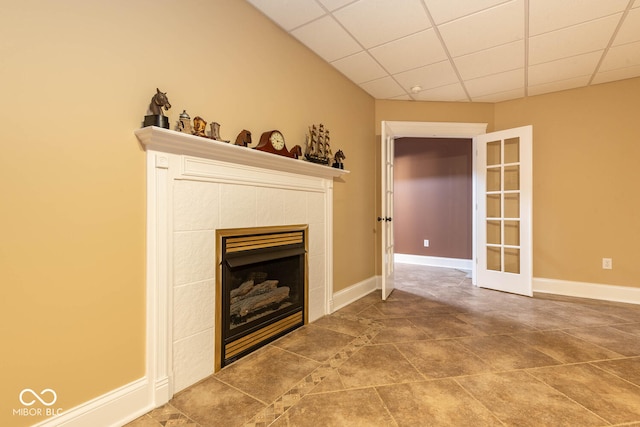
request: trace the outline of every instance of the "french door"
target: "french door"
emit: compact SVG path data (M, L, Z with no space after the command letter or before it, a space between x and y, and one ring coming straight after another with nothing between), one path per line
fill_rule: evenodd
M394 289L394 233L392 219L393 219L394 173L393 169L394 161L394 139L390 136L386 136L386 128L384 122L383 123L381 150L381 169L382 195L381 193L382 210L381 215L376 219L381 223L382 235L381 240L382 252L382 278L381 283L382 295L382 299L386 300Z
M477 151L476 172L476 197L477 205L475 231L476 235L476 284L481 287L530 296L532 293L532 126L523 127L480 135L474 139Z
M395 137L430 137L473 138L473 145L477 155L474 159L474 199L476 207L473 222L473 240L474 254L473 283L481 287L532 296L532 126L528 126L485 134L486 124L481 123L417 122L382 122L381 128L381 216L377 218L382 225L381 247L382 271L382 298L386 299L394 289L393 194L393 146Z

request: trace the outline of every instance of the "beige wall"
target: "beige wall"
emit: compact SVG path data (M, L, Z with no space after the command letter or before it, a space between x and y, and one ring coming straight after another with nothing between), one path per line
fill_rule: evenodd
M640 101L640 78L500 103L495 106L495 128L499 130L529 124L533 124L533 212L533 245L534 277L625 286L640 287L640 199L638 187L640 183ZM613 269L604 271L601 267L603 257L613 258Z
M242 129L252 130L255 143L264 130L281 129L290 147L302 143L308 124L323 122L331 131L334 150L343 149L350 174L335 183L335 291L375 275L374 234L371 224L374 210L375 154L369 147L375 144L374 100L245 3L235 0L169 2L152 0L104 2L73 0L52 2L26 1L4 2L0 16L0 81L2 85L0 180L1 207L0 271L3 291L0 321L3 345L0 425L31 425L39 418L11 416L11 409L22 407L17 398L23 388L53 388L59 396L55 406L66 410L145 375L145 156L132 132L140 125L156 86L167 92L173 107L168 113L173 124L182 110L222 124L221 137L233 140Z

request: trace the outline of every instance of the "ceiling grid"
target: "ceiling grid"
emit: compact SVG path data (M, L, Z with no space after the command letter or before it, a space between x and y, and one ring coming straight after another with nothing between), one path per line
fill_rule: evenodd
M496 102L640 76L640 0L257 0L245 0L375 98L429 101Z

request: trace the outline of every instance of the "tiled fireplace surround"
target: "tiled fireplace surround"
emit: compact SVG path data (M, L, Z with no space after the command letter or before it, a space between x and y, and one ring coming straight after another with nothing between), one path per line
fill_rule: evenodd
M163 404L175 393L197 382L213 373L215 344L214 338L215 258L216 229L303 224L309 224L308 282L310 323L330 312L332 280L332 195L334 178L348 172L189 135L149 126L135 132L147 152L147 238L148 378L154 382L155 404Z

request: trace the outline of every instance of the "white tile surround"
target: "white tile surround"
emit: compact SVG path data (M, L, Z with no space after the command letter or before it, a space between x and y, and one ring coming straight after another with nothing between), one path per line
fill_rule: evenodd
M332 287L332 202L333 178L348 172L206 139L155 127L146 127L135 132L147 153L147 262L148 354L149 376L155 380L156 402L168 400L172 395L213 373L214 357L215 239L216 229L303 224L309 224L309 321L315 320L328 313Z

